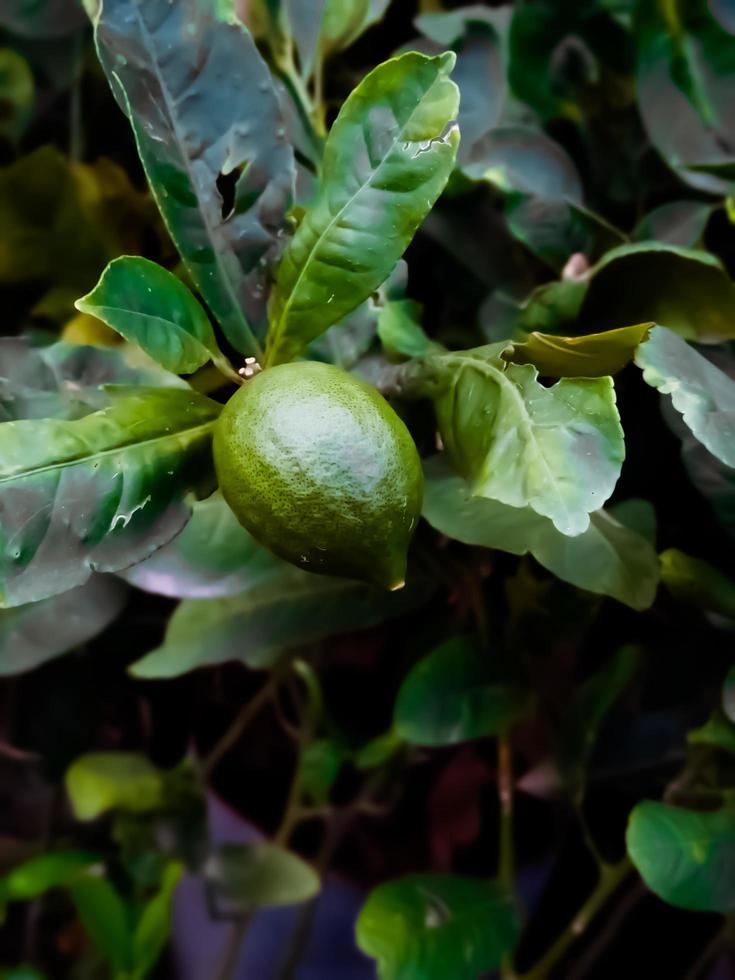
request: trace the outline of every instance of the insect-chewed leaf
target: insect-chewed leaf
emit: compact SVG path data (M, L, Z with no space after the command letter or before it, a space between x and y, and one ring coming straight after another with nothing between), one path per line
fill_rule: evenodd
M140 561L178 533L188 518L189 508L181 502L188 491L211 488L213 473L210 444L212 428L221 406L189 389L111 388L112 405L76 421L48 419L9 422L0 426L0 593L3 605L11 606L42 599L83 583L94 570L114 571Z
M294 177L293 152L286 139L284 122L271 77L248 31L232 14L231 3L206 0L145 0L106 0L96 23L97 48L115 95L131 121L149 183L172 236L197 287L231 341L239 350L258 350L249 326L258 325L264 310L263 277L269 257L274 255L284 215L291 199ZM228 197L217 188L221 177L231 184Z
M308 211L281 261L270 306L271 321L266 358L271 365L293 359L311 341L358 306L386 280L445 185L453 168L460 134L452 124L458 110L458 90L448 77L455 59L451 53L434 58L411 52L380 65L362 81L345 103L332 128L325 147L320 195Z
M735 381L674 333L662 327L655 327L648 339L638 350L635 361L642 370L645 381L663 394L671 395L674 408L682 415L685 423L700 442L714 455L730 467L735 467Z
M212 326L205 312L186 286L168 270L142 257L124 256L109 264L94 290L76 302L77 309L101 320L127 340L137 344L167 370L184 374L193 373L211 359L219 362L223 359L216 342Z
M515 507L528 507L551 520L562 534L579 535L589 527L589 513L600 509L615 488L624 457L624 437L617 410L612 378L564 378L548 389L540 384L535 366L508 364L501 357L504 343L479 349L434 356L426 361L436 372L436 388L432 395L444 444L459 472L470 480L474 494Z
M636 806L631 815L627 832L627 848L633 862L649 888L665 901L685 909L731 914L735 909L735 811L730 806L717 811L699 812L645 800Z
M602 510L592 514L589 527L583 534L573 537L562 534L549 519L542 517L529 507L518 508L473 495L468 484L438 460L431 460L427 465L423 516L440 533L470 545L502 550L519 555L530 553L546 568L561 579L588 591L611 596L635 609L647 609L654 600L659 579L659 563L655 549L644 537L620 523L608 511Z
M409 876L381 885L371 892L360 913L357 924L357 942L362 951L377 960L379 980L475 980L479 975L498 967L504 955L512 949L518 930L517 917L511 900L495 883L450 875L428 874Z
M54 596L11 609L0 609L0 676L12 675L30 670L56 657L93 638L114 621L124 605L126 593L125 586L108 576L94 576L81 585Z

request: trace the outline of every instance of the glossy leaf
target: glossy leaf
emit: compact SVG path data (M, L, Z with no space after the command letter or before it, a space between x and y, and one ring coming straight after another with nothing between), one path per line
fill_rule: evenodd
M380 311L378 318L378 335L384 350L391 357L405 358L416 357L421 358L444 349L441 345L431 340L424 332L421 326L421 306L416 301L408 299L398 299L387 302Z
M218 347L212 326L205 312L185 285L173 274L155 263L139 257L124 256L113 261L106 269L94 290L76 302L77 309L100 319L128 341L137 344L168 371L190 375L210 360L226 363Z
M635 361L642 370L645 381L665 395L671 395L673 406L696 437L709 451L728 466L735 467L735 381L729 377L672 331L657 326L651 332L648 339L637 351Z
M0 609L0 676L8 676L28 671L91 640L114 622L124 606L126 595L125 587L106 576L94 576L82 585L46 599L9 609Z
M433 397L443 443L458 471L471 481L473 494L515 507L528 507L551 520L562 533L575 536L582 533L589 527L589 513L599 509L611 495L618 478L624 456L623 434L618 415L612 378L562 380L549 389L539 384L537 370L531 365L506 364L495 347L435 356L426 363L437 372L437 390Z
M134 813L143 813L159 808L164 800L163 775L144 755L122 752L99 752L80 756L68 769L66 775L66 788L76 819L86 821L93 820L109 810L116 809Z
M171 5L166 0L106 0L96 25L97 48L115 96L133 125L138 148L153 194L196 287L236 348L256 354L257 344L250 328L259 327L263 310L264 270L277 251L277 239L291 198L294 176L293 153L285 138L285 124L270 74L249 33L233 14L230 3L184 0ZM221 175L231 182L232 201L225 200L217 185ZM176 43L176 59L168 56Z
M428 596L424 584L411 585L397 593L388 593L346 580L312 575L277 561L272 568L255 578L244 592L231 598L183 601L169 622L163 645L132 665L132 675L141 678L160 678L177 676L191 670L232 660L244 662L252 668L267 668L277 662L286 651L339 633L362 629L393 618L420 604Z
M159 958L169 939L172 927L172 905L175 890L184 873L184 867L179 861L171 861L165 866L159 891L147 903L143 909L134 932L132 946L132 957L136 978L147 976Z
M86 851L69 851L51 852L37 856L14 868L0 879L0 903L15 901L27 901L38 897L53 888L67 886L73 883L91 867L100 863L100 856Z
M21 420L0 425L0 588L3 605L17 605L51 596L85 582L93 571L115 571L145 558L181 530L189 515L182 501L186 492L211 485L212 467L210 444L212 426L221 406L191 391L175 388L121 388L112 393L112 405L79 420Z
M399 690L395 710L394 720L397 734L406 741L417 745L442 746L502 734L517 721L528 707L528 695L514 686L491 679L487 659L482 658L468 641L458 638L449 641L419 662L404 680Z
M35 85L32 71L26 60L17 52L9 48L2 48L0 52L0 136L14 143L18 141L29 122L34 99Z
M73 883L70 888L71 896L85 931L99 951L103 954L116 975L126 976L132 964L130 934L130 912L122 898L110 881L103 877L86 873Z
M702 609L735 619L735 583L710 563L690 556L679 550L674 548L665 550L660 556L662 582L677 601L693 605Z
M311 341L359 305L386 280L445 185L453 167L459 136L452 124L458 105L457 87L447 78L455 60L451 53L432 59L416 53L409 53L380 65L361 82L344 104L326 143L323 162L320 194L303 219L280 264L270 308L271 321L266 358L271 365L293 359Z
M551 521L540 516L529 508L515 508L472 495L466 481L451 472L436 459L426 465L426 482L423 516L439 532L466 544L508 551L514 554L532 554L540 564L563 580L588 591L611 596L636 609L647 609L655 598L659 575L658 558L652 545L644 538L621 524L605 511L593 512L589 528L581 535L571 538L558 531Z
M253 539L239 523L218 492L209 498L193 503L191 518L182 532L147 559L120 573L127 582L146 591L175 598L205 599L239 595L272 571L279 561Z
M303 902L317 894L320 888L319 876L308 864L294 854L266 841L243 845L233 844L222 845L205 863L204 875L213 891L217 908L229 914L244 914L254 909L287 906Z
M627 845L629 854L648 887L666 902L685 909L730 914L735 910L735 811L727 808L712 812L698 812L650 801L637 804L631 815L627 833Z
M135 385L173 387L185 387L184 382L137 357L135 352L128 349L108 350L65 343L55 343L48 346L34 347L29 339L21 337L5 337L0 340L0 421L54 418L75 419L107 406L111 402L104 385Z
M409 875L382 885L372 891L359 915L356 934L359 948L377 961L379 980L476 980L480 974L498 968L503 957L513 948L517 933L516 915L511 902L494 883L448 875Z
M515 344L502 356L516 364L533 364L542 375L553 377L600 377L616 374L632 360L638 347L647 337L654 324L647 323L594 334L589 334L578 337L563 337L534 332L522 343Z

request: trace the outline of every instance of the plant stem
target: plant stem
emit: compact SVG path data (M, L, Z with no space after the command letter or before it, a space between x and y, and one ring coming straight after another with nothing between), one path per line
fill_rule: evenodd
M521 976L521 980L547 980L552 970L562 958L575 941L586 931L590 923L632 870L632 864L627 857L615 865L603 865L600 869L600 878L597 886L582 907L550 948L532 968Z
M218 980L236 980L238 964L243 942L252 921L253 913L249 913L234 923L218 970L216 974Z
M513 813L513 793L514 789L512 751L508 733L504 732L498 737L497 744L498 765L499 831L498 881L501 888L514 897L515 887ZM509 978L513 976L513 957L511 953L503 959L501 966L501 978Z
M221 760L239 740L243 733L273 696L281 679L279 672L274 670L267 681L254 696L254 697L243 706L231 725L217 742L202 763L202 777L205 782L210 778L214 770Z

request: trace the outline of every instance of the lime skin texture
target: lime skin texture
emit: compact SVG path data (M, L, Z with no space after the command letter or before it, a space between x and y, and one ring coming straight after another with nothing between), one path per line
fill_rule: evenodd
M419 454L405 425L377 390L334 366L316 362L294 362L267 369L241 387L224 409L215 428L214 455L221 492L242 525L258 540L278 556L309 571L362 580L394 591L405 583L407 549L421 513L423 478Z

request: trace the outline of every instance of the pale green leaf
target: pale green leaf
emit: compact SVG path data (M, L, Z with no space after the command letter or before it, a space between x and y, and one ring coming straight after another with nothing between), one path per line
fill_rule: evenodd
M122 752L98 752L81 756L68 768L65 779L67 792L76 818L83 821L93 820L109 810L116 809L134 813L143 813L160 807L164 798L164 787L163 774L144 755Z
M249 844L224 844L207 859L204 870L205 877L213 889L216 906L229 914L245 914L253 909L282 907L303 902L317 894L320 888L320 877L307 863L291 852L266 841Z

